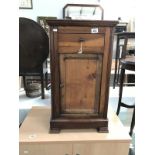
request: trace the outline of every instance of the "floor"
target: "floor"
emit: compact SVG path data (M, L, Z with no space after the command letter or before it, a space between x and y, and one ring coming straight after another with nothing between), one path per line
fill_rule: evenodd
M129 131L132 117L132 114L133 110L131 109L127 109L122 107L118 116L120 119L122 123L127 130L128 131ZM123 96L122 100L124 103L133 104L135 101L135 87L124 87L123 92ZM110 105L115 112L116 112L118 103L118 87L114 87L116 88L114 90L111 86L110 88L109 101L109 107ZM132 140L130 147L129 154L130 155L135 155L135 131L133 131Z

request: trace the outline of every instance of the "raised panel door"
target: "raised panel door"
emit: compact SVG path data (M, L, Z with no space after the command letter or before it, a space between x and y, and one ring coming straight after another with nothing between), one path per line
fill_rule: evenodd
M71 113L78 114L83 114L81 113L87 114L98 113L99 106L100 92L101 77L102 65L102 55L96 54L60 54L60 78L61 84L60 82L61 94L61 109L62 113L68 113L73 114Z

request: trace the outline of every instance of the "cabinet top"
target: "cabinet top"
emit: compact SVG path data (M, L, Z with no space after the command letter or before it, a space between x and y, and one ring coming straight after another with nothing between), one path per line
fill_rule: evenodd
M49 26L95 26L99 27L97 26L106 27L115 27L116 25L117 23L118 25L118 21L106 20L69 20L65 19L66 20L62 19L57 20L59 19L56 19L52 20L46 20L46 22L47 22Z
M63 130L58 134L50 134L49 131L49 125L51 109L48 107L33 107L31 111L28 114L28 115L22 124L21 128L20 126L19 141L21 143L29 143L33 142L34 143L48 142L95 142L93 141L100 142L107 141L111 142L116 141L121 142L125 142L130 143L131 138L130 137L128 133L122 124L119 119L109 106L109 108L108 108L109 128L109 133L99 133L94 129L67 129Z

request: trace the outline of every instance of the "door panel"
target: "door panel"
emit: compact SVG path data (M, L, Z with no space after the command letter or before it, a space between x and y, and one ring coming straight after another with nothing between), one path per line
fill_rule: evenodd
M102 65L102 57L101 55L93 54L61 54L60 57L60 76L61 82L60 86L61 90L61 109L63 113L97 113L98 111L100 91L101 73Z
M117 142L118 143L114 142L107 142L103 143L92 143L82 144L78 143L73 145L73 155L128 155L129 149L129 143Z
M28 143L26 144L21 144L20 147L19 151L19 155L27 155L25 154L30 155L72 155L72 144L59 144L47 143L49 144L45 143L39 143L31 144L33 143Z

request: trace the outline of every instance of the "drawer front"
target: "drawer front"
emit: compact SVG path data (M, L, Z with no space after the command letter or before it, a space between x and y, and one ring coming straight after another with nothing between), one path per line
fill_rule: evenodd
M58 36L58 52L61 53L103 53L104 49L104 34L95 34L97 33L92 34L88 33L82 34L76 34L63 33L59 33Z

